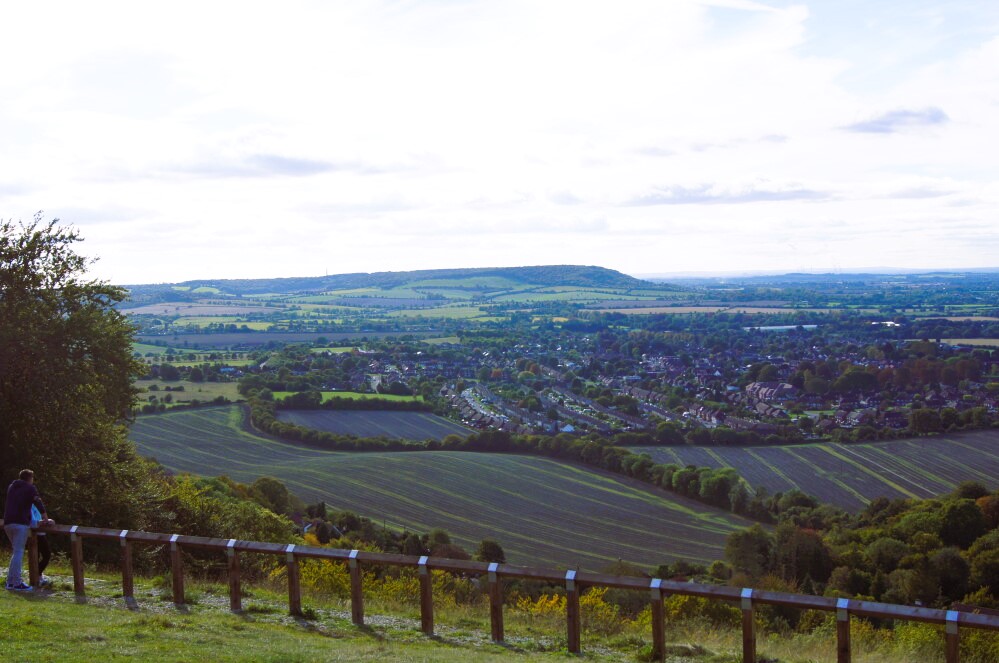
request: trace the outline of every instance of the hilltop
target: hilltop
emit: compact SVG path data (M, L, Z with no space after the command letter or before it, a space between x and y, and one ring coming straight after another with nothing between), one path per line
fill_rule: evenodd
M172 299L185 292L196 294L209 291L238 296L269 294L303 294L361 288L376 288L386 290L411 286L432 287L436 285L484 290L514 286L570 286L592 288L644 288L655 287L650 283L604 267L571 265L547 265L541 266L441 269L409 271L341 274L312 277L295 277L260 279L214 279L185 281L179 283L126 285L135 301L150 301L158 293L167 294Z

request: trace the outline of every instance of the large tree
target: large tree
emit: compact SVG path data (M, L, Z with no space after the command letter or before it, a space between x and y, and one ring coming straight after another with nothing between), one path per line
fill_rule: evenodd
M73 246L82 239L76 230L52 221L43 221L39 213L31 223L0 222L0 481L4 487L22 467L36 470L39 487L53 515L63 521L89 525L137 528L156 524L157 504L164 488L150 463L137 456L124 425L136 398L131 380L142 367L131 355L132 326L114 306L128 295L125 290L85 275L92 260L76 253Z

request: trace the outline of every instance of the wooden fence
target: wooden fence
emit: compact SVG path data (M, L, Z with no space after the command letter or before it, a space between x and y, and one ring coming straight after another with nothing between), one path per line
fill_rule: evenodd
M240 567L240 555L246 553L282 556L287 567L289 612L301 616L300 559L321 559L345 562L349 567L352 622L360 626L365 622L361 567L385 565L415 568L420 572L421 631L433 635L434 619L431 570L438 570L469 575L487 576L492 640L503 642L503 579L524 579L564 585L566 594L567 646L569 653L580 653L580 590L586 587L603 587L647 592L652 610L652 637L654 658L664 659L665 641L664 596L683 595L733 602L741 606L743 662L756 663L756 627L754 611L760 604L836 612L837 662L847 663L851 660L850 621L852 616L923 622L944 626L946 663L959 662L960 628L999 630L999 616L952 610L943 610L881 603L664 580L525 567L505 564L306 546L63 525L37 528L49 534L69 534L75 594L85 596L83 565L83 539L120 541L123 597L129 603L134 603L132 552L134 545L168 545L171 557L173 602L179 606L184 604L184 571L181 549L215 550L226 556L231 610L242 610ZM32 533L28 548L30 584L37 586L39 578L36 535Z

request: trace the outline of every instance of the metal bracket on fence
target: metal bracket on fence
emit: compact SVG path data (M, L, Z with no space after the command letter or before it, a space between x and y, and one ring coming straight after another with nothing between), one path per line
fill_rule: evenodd
M285 551L286 553L286 558L287 562L291 563L295 562L294 557L295 544L288 544L288 545Z
M946 612L945 631L947 634L954 635L958 634L958 624L960 612L951 610Z
M575 584L576 570L568 570L565 577L566 585L566 589L569 593L575 591Z
M70 530L70 533L71 541L76 541L78 537L78 535L76 534L78 527L77 525L73 525Z
M836 605L837 611L837 621L849 621L849 599L845 598L839 598Z
M348 564L349 568L356 568L358 563L357 561L358 551L357 549L352 549L348 557Z
M236 539L229 539L226 548L226 552L227 556L232 557L235 553L235 547Z
M178 546L177 542L179 538L179 534L172 534L169 542L171 551L176 551Z
M498 562L493 562L489 564L488 571L488 583L497 583L497 576Z
M662 580L658 578L653 578L650 583L650 591L652 600L656 601L662 598L661 588Z
M753 589L749 588L743 588L741 594L741 610L752 610L752 603Z
M121 546L124 547L126 544L126 540L129 530L122 530L119 535L119 538Z
M426 575L428 572L427 562L429 557L425 555L421 556L418 562L419 572L422 575Z

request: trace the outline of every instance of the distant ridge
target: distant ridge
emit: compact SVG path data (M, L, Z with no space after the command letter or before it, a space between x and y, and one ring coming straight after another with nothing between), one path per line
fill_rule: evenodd
M396 272L357 273L309 277L297 277L262 279L226 279L194 280L173 284L146 284L125 286L134 293L175 286L192 289L210 287L235 295L250 295L268 293L305 293L365 287L393 288L427 280L465 280L490 277L504 278L512 282L542 286L565 286L623 288L647 288L653 286L650 282L635 278L614 270L596 266L564 265L514 267L438 269Z

